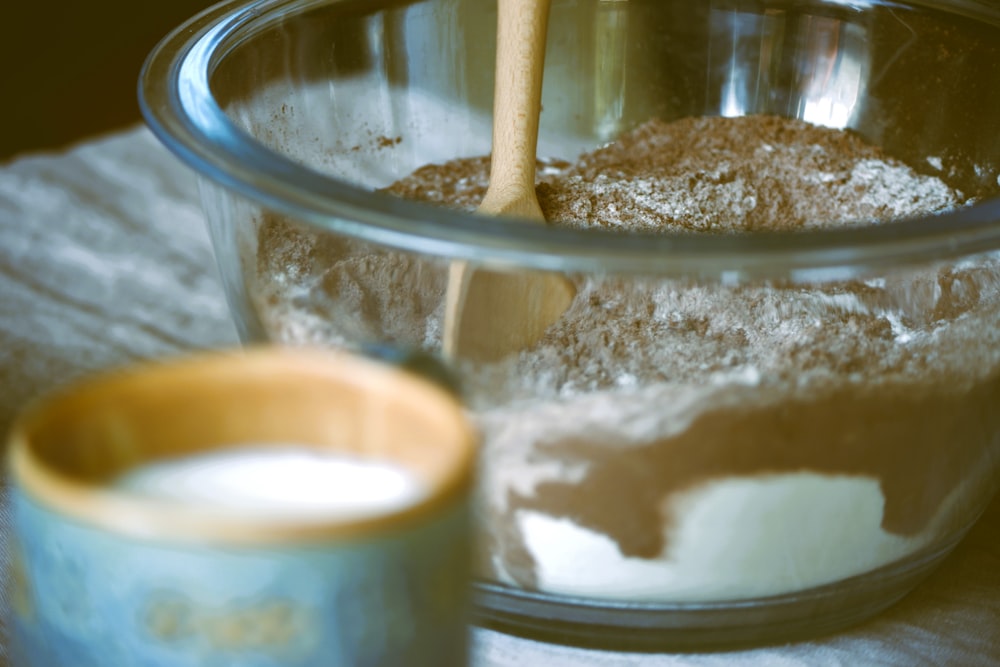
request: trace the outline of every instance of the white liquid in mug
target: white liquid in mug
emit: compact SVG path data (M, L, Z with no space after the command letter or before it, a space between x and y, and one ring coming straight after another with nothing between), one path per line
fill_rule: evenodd
M259 446L244 446L147 464L130 470L113 481L113 489L175 504L234 514L250 514L264 518L316 519L321 518L349 518L382 514L407 507L425 496L426 490L418 479L405 468L389 463L318 451L314 449Z

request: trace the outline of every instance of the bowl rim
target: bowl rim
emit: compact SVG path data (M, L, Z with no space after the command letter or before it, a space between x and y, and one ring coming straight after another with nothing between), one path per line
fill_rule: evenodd
M685 276L735 282L750 278L781 278L804 281L849 279L887 269L950 260L1000 249L1000 197L992 197L950 212L869 226L738 235L675 233L614 233L577 230L498 220L380 194L317 172L265 147L229 119L211 94L210 80L215 68L239 40L288 16L330 4L352 4L354 0L226 0L190 18L164 37L143 62L138 84L139 108L150 130L173 153L203 178L319 231L331 232L405 251L482 263L498 268L530 268L559 271L592 271ZM969 0L941 0L932 6L1000 27L1000 7L987 7ZM867 0L863 5L924 8L925 1ZM390 0L364 4L372 10L401 2Z

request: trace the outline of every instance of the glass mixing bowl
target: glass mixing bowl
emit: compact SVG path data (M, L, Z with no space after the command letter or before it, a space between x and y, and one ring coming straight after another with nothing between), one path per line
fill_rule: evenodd
M489 219L376 192L423 165L489 153L496 7L473 0L259 0L223 3L194 18L163 41L148 59L139 86L143 112L154 133L199 174L210 233L230 306L244 341L439 350L448 267L458 259L499 271L545 270L563 273L578 289L571 308L537 345L495 362L452 360L470 411L484 433L480 482L481 567L476 584L480 622L546 638L585 644L697 648L785 640L830 631L868 617L902 597L954 547L996 491L1000 456L1000 199L1000 9L973 1L713 0L554 0L549 30L539 156L570 159L651 118L772 114L853 131L920 171L963 191L975 204L942 214L875 225L753 234L632 234L578 230Z

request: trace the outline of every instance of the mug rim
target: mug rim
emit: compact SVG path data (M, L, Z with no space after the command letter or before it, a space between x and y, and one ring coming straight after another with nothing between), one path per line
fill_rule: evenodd
M14 484L30 501L64 517L124 536L163 542L192 542L238 546L301 543L358 537L401 530L427 520L462 502L472 490L478 440L457 399L435 384L400 369L345 352L319 348L282 348L266 345L244 350L204 352L172 361L154 361L110 371L69 384L61 390L35 401L15 421L8 439L7 468ZM107 478L88 478L59 470L47 458L39 442L39 432L55 415L85 408L89 403L121 397L143 385L154 383L172 390L199 385L207 394L217 388L210 379L223 377L250 385L268 382L278 370L300 380L342 381L347 387L375 395L390 389L408 403L420 403L420 416L442 431L442 447L452 452L426 484L426 494L404 506L353 516L315 514L259 517L252 511L210 512L201 506L148 497L107 486ZM323 443L275 443L284 446L323 449ZM219 447L240 446L240 442L220 443ZM363 453L361 458L379 458ZM156 459L140 458L136 463Z

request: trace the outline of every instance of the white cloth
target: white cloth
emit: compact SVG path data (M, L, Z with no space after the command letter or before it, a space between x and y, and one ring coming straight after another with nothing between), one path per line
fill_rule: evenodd
M164 149L146 129L138 128L83 144L65 154L28 156L0 168L0 427L4 432L27 401L88 372L149 358L161 358L195 349L233 346L237 343L203 223L194 175ZM644 667L765 665L769 667L877 665L907 667L1000 665L1000 496L947 562L913 593L876 619L843 633L812 642L728 653L638 654L603 652L543 644L484 630L475 630L474 663L475 667ZM6 534L9 519L4 505L0 507L0 537Z

